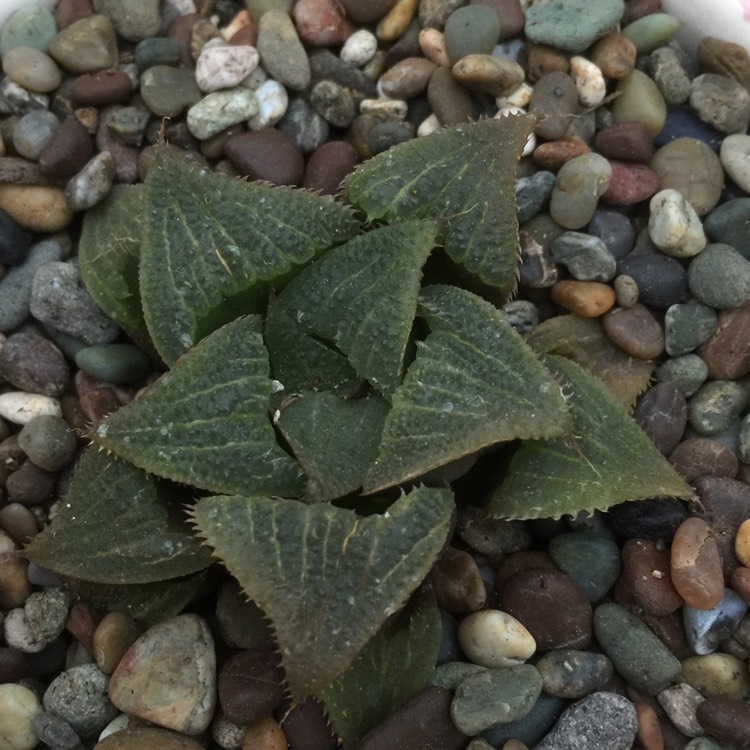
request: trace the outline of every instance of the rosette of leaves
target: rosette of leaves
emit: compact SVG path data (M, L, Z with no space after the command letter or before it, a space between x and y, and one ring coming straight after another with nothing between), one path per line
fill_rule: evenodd
M138 614L159 601L163 616L179 610L200 586L213 559L219 559L271 621L292 696L322 698L338 731L351 744L428 683L437 654L440 632L435 601L421 585L450 536L455 500L443 469L500 445L516 451L488 506L493 515L519 519L591 511L627 500L659 496L689 497L691 492L597 378L572 361L532 349L488 299L504 301L514 292L519 258L514 193L517 160L534 122L525 116L465 125L398 146L360 166L346 183L342 200L229 178L190 164L164 150L140 187L121 187L85 218L79 251L83 279L100 306L165 365L165 373L133 401L96 425L54 522L25 549L28 558L71 578L89 592L98 587ZM446 258L473 291L439 274Z

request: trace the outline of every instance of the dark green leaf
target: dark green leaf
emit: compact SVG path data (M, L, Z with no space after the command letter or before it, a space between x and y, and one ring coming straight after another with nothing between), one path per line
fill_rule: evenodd
M345 199L364 210L369 219L384 219L391 222L401 219L429 217L440 221L442 226L440 237L449 256L484 283L497 288L506 296L515 288L519 254L518 231L515 202L516 167L522 150L535 121L530 116L514 116L500 119L488 119L442 131L434 135L405 142L367 161L350 176L345 185Z
M154 474L215 492L261 492L269 494L296 495L302 487L298 464L277 445L268 412L273 382L269 378L267 355L255 318L244 317L224 326L204 339L144 393L99 424L92 437L97 443Z
M441 640L442 624L433 593L427 588L416 593L394 622L386 624L365 648L349 669L319 695L337 732L344 740L347 746L356 747L361 738L429 684L437 659Z
M554 517L586 511L602 510L621 502L656 497L692 498L693 491L670 465L646 435L608 391L603 384L571 360L556 356L547 356L545 361L561 383L570 404L573 423L571 433L562 439L529 441L523 444L513 457L508 473L493 498L488 509L493 515L515 519Z
M375 395L365 399L346 400L330 392L304 392L282 409L277 424L303 468L307 477L306 498L314 501L331 500L359 490L366 472L374 459L385 419L389 407L383 398Z
M169 366L206 334L243 313L254 312L271 285L282 283L322 251L355 235L360 228L347 207L309 192L248 183L194 166L163 151L147 175L147 229L142 251L140 282L145 318L157 350Z
M455 287L435 285L422 290L418 314L427 320L432 333L418 346L416 358L393 397L391 410L386 420L377 460L366 477L364 489L367 494L415 478L432 469L496 443L521 438L559 436L569 424L566 406L557 384L520 337L505 320L503 313L472 293Z
M360 517L349 511L326 504L307 505L297 501L250 497L213 497L200 500L194 508L194 519L200 535L204 537L250 597L271 617L286 675L295 700L321 691L345 670L387 618L402 607L429 570L448 537L454 505L450 491L419 487L393 504L385 514Z
M83 454L69 489L53 522L36 536L24 552L29 560L67 576L96 582L119 584L149 583L186 575L207 567L211 562L210 556L194 539L179 510L159 496L155 479L133 465L90 447Z

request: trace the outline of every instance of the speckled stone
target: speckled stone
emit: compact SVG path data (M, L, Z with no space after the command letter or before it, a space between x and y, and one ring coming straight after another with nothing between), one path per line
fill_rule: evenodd
M551 242L550 247L551 254L554 261L565 266L573 278L582 281L592 281L605 282L610 281L615 277L617 262L601 239L579 232L568 231L562 234Z
M690 97L690 105L700 118L721 132L730 134L737 133L743 134L747 129L750 119L750 93L737 81L729 77L706 72L692 80L692 91Z
M20 684L9 682L0 685L0 734L7 750L33 750L38 744L39 740L33 725L33 719L42 712L42 707L37 697L30 688Z
M664 333L661 326L649 309L639 302L626 309L620 308L614 308L607 312L602 319L604 330L610 340L626 353L640 359L652 359L661 355L664 350Z
M260 19L259 24L257 48L261 58L261 65L271 77L294 91L304 90L310 82L311 74L309 61L290 16L285 12L278 10L269 10Z
M744 376L750 371L750 304L744 306L723 311L719 314L716 327L708 339L700 346L698 353L704 361L710 378L721 380L735 380Z
M579 651L568 649L562 649L543 655L535 664L542 677L544 691L551 695L572 699L580 698L603 689L613 675L613 667L611 661L603 654L587 651Z
M649 57L648 68L649 72L662 94L666 102L670 106L682 104L687 101L691 93L691 80L674 49L665 46L654 50Z
M702 303L717 309L737 308L750 302L750 262L729 245L718 243L711 243L691 261L688 271L688 281L691 293Z
M713 475L734 478L738 470L738 459L730 449L714 440L696 437L682 441L672 452L669 457L670 462L686 481L691 482L699 476Z
M698 722L696 716L696 708L706 699L694 688L684 682L666 689L657 695L658 702L662 706L673 723L686 737L696 737L704 735L705 731Z
M241 86L231 89L226 89L210 93L189 109L187 113L187 124L192 135L200 140L205 140L231 126L247 120L258 114L259 108L254 92Z
M670 357L678 357L695 350L713 334L717 327L717 316L714 309L695 300L691 300L686 303L674 305L668 308L665 314L665 348Z
M696 718L699 723L711 736L724 743L735 745L739 748L746 748L748 744L747 738L750 734L750 706L747 702L735 699L719 697L710 697L699 705L696 710Z
M624 569L621 584L627 587L627 591L634 605L647 615L663 617L679 610L682 605L682 599L672 583L670 573L670 555L669 550L653 540L631 539L625 542L622 550Z
M744 409L748 402L748 395L744 387L736 381L709 381L702 386L691 399L688 413L691 426L700 434L704 436L718 436L725 432Z
M719 652L701 656L694 656L684 659L682 663L681 680L690 685L707 698L718 697L723 697L742 700L750 689L750 679L746 668L747 662L729 654Z
M662 382L669 382L674 384L683 395L687 398L694 394L706 380L708 376L708 372L705 362L696 354L691 353L680 357L671 358L662 363L657 370L657 381Z

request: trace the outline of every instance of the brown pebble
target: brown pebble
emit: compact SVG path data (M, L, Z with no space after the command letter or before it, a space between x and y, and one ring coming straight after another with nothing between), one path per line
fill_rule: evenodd
M526 40L527 66L527 78L530 83L538 82L544 75L552 73L558 73L567 74L570 66L568 59L562 51L549 45L532 42Z
M111 612L104 616L97 626L93 636L93 655L100 670L106 674L112 674L126 652L141 635L141 631L129 616L120 612Z
M353 22L359 24L367 24L379 21L393 6L396 0L340 0L346 12L346 16Z
M653 156L654 151L652 134L643 122L626 122L611 125L599 131L596 135L594 141L594 147L599 153L609 159L623 161L648 163Z
M30 461L26 461L15 471L9 476L6 482L6 490L8 498L11 502L18 502L30 506L43 502L49 498L54 487L56 477L54 473L43 470Z
M642 164L634 164L620 161L610 160L610 164L612 168L612 175L607 190L601 195L601 201L608 204L621 207L631 206L647 200L660 190L660 181L658 175L646 166Z
M724 579L717 545L709 527L701 518L693 517L685 520L677 529L671 546L671 562L672 580L675 587L686 603L697 609L709 610L718 605L724 595Z
M448 127L475 120L478 114L474 100L469 92L454 79L449 68L437 67L431 77L427 91L427 97L433 112L442 126Z
M502 746L502 750L528 750L528 746L520 740L514 738L506 741Z
M615 79L625 78L634 70L637 54L637 50L632 41L620 33L610 33L602 37L594 43L590 50L589 57L601 70L605 77Z
M318 192L324 195L334 195L338 193L342 182L354 169L360 160L354 148L346 142L333 140L326 143L320 147L308 157L302 186L310 190Z
M732 589L748 604L750 605L750 568L738 567L732 573L730 580Z
M558 571L559 569L550 556L546 552L539 550L523 550L509 555L501 562L496 571L494 583L495 592L499 593L507 580L519 571L529 568L540 568L552 571Z
M71 86L71 98L77 105L84 106L103 107L126 102L134 89L130 78L123 70L108 70L82 74L73 80Z
M223 712L229 720L239 725L249 725L272 713L281 702L284 694L284 676L279 661L279 657L274 651L265 649L249 649L241 652L231 657L220 670L218 678L218 689L219 701Z
M8 383L25 392L36 393L56 398L60 397L67 388L70 381L70 370L64 356L58 347L50 340L36 333L20 331L9 336L0 350L0 374Z
M539 145L534 151L532 157L535 162L543 169L554 171L558 170L569 160L582 154L590 152L590 148L584 141L576 139L569 140L559 140L546 142Z
M54 132L42 151L39 158L39 167L43 173L54 176L72 177L82 169L94 155L95 151L91 137L85 126L75 117L69 117Z
M664 350L664 333L662 327L650 311L643 304L637 303L628 309L616 308L609 310L603 318L603 327L608 338L627 354L640 359L651 359L660 356Z
M23 185L3 183L0 187L0 207L25 229L40 233L53 233L66 228L74 218L74 213L70 208L67 202L64 191L60 188L41 185Z
M384 96L397 99L410 99L426 91L431 77L436 67L432 62L424 58L410 57L397 63L383 74L378 82Z
M682 606L682 599L672 583L670 572L670 552L653 541L640 539L626 540L622 550L623 558L623 575L632 594L634 604L648 614L659 616L671 614Z
M93 637L97 626L101 619L99 613L88 603L82 601L74 603L68 613L66 624L66 629L89 653L93 654Z
M628 24L645 16L662 11L662 0L629 0L626 4L626 9L622 21L623 24Z
M192 69L195 67L195 61L192 56L191 49L192 30L195 25L201 18L200 13L188 13L177 17L168 29L167 36L174 39L178 42L180 53L180 62L185 68Z
M710 36L706 36L701 39L697 49L697 57L702 70L730 77L735 79L750 91L750 57L746 48L739 44Z
M258 38L258 25L254 21L242 26L236 31L232 35L229 40L230 44L238 46L247 46L245 45L256 47Z
M292 16L298 35L303 42L311 46L324 47L341 45L352 33L354 29L346 19L341 5L335 0L296 0L292 12Z
M16 185L46 185L65 186L67 179L45 175L41 170L38 164L15 156L0 157L0 183L8 183Z
M690 483L699 476L713 475L734 478L738 472L739 462L734 452L717 441L701 437L685 439L669 454L669 461L685 480Z
M93 10L91 0L60 0L55 7L54 14L57 29L61 30L75 22L93 14Z
M244 133L228 139L225 145L225 154L241 176L247 176L253 180L263 180L279 185L300 185L304 174L304 159L299 148L289 136L279 130L265 129L257 132Z
M118 182L129 184L135 183L138 178L137 164L140 153L138 148L125 145L114 136L108 126L108 122L120 107L116 105L101 111L99 126L95 140L96 146L99 152L109 151L114 159L116 167L116 178Z
M465 5L467 0L420 0L418 13L420 22L424 28L434 28L440 30L444 28L447 19L454 10Z
M279 723L273 717L269 716L248 726L242 738L241 750L287 750L287 739Z
M290 750L337 750L338 745L323 704L314 697L309 697L284 712L280 724L288 741ZM363 750L363 744L358 744L358 750Z
M564 137L574 115L578 113L579 107L577 90L572 78L565 73L559 71L546 73L539 78L534 87L529 104L529 112L539 117L539 122L535 128L536 135L547 140L556 140Z
M683 620L682 610L678 610L668 615L661 616L651 615L644 612L639 613L641 618L648 627L674 655L681 659L691 656L693 652L687 641Z
M720 741L734 745L741 750L747 750L750 746L750 704L741 700L719 697L710 697L698 705L696 712L697 720L710 736Z
M452 68L452 74L460 83L468 88L493 97L500 97L508 95L517 89L524 80L524 72L522 67L516 62L486 54L469 54L460 59Z
M430 577L437 601L440 607L455 614L464 614L479 611L486 605L486 592L481 574L477 563L469 553L449 546L445 550L440 558L431 571Z
M121 405L116 393L110 388L105 386L92 389L81 396L79 401L81 411L86 422L90 424L96 424L110 414L118 410Z
M725 310L719 313L716 327L707 340L696 351L708 368L708 378L716 380L737 380L750 373L750 303L741 307Z
M615 293L611 286L598 282L590 282L571 280L563 280L555 283L551 288L551 297L554 302L568 310L582 317L597 317L602 315L612 308L616 299Z
M27 507L18 503L9 503L0 509L0 525L14 541L20 544L28 544L36 535L38 531L37 523L35 517Z
M23 606L26 600L31 593L31 585L28 580L27 572L29 563L20 554L22 548L6 533L0 530L0 609L8 610Z
M638 724L637 733L637 738L645 750L663 750L664 745L661 728L656 711L651 706L646 703L636 701L634 704Z
M166 729L150 726L131 726L109 735L95 745L94 750L143 750L147 748L151 750L203 750L203 745L196 740L183 734Z

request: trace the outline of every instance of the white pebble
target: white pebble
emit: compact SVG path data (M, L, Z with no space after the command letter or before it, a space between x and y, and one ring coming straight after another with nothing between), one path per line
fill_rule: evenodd
M198 87L206 93L236 86L256 68L260 59L258 51L250 45L227 45L223 44L219 46L204 46L196 62L195 76Z
M517 89L507 96L496 98L496 106L500 109L507 107L512 107L525 108L529 103L534 89L528 84L524 82Z
M206 95L203 99L189 109L187 113L187 123L190 133L199 140L205 140L231 126L254 117L259 111L258 105L254 92L246 88L236 86L236 88L217 91Z
M38 745L39 740L33 726L33 718L43 710L40 702L36 696L28 687L15 683L9 682L0 685L0 738L2 750L31 750Z
M487 609L468 615L460 624L458 630L458 641L464 653L473 663L490 668L501 668L521 664L531 657L536 650L536 642L525 626L509 614L498 610Z
M365 29L360 29L349 36L343 45L340 52L340 58L345 62L358 67L364 65L371 60L377 50L378 44L377 37L371 32Z
M10 391L0 395L0 416L15 424L25 425L37 416L44 415L63 416L59 400L44 395L17 391Z
M585 107L596 107L602 102L606 94L606 83L600 68L588 59L581 56L573 56L570 61L570 74L574 81L577 89L580 103Z
M286 112L288 105L288 95L285 86L270 78L255 90L255 94L259 108L259 113L249 120L249 126L251 130L256 131L266 127L272 127L280 121Z
M116 174L116 166L114 158L109 151L102 151L94 157L82 168L80 172L70 179L66 187L65 194L69 207L75 211L81 211L92 207L100 202L109 193Z
M441 130L441 126L437 116L433 113L420 123L416 132L417 137L420 137L432 134Z
M433 28L425 28L420 31L419 38L419 45L424 56L438 66L450 66L450 61L447 51L444 35L441 31Z
M724 138L720 150L720 161L725 171L738 186L747 193L750 193L750 135L740 134L732 134Z
M127 713L121 713L113 719L102 731L98 737L98 741L100 742L108 736L122 730L126 729L129 725L130 717Z
M47 643L35 639L32 633L27 620L24 608L16 608L11 610L7 613L3 624L5 639L8 646L15 648L24 653L37 653L43 650Z
M404 100L383 98L381 99L364 99L360 104L360 113L364 114L366 113L381 114L397 120L405 120L407 112L407 104Z
M649 206L650 210L648 229L651 240L664 254L679 258L687 258L695 256L705 248L707 242L701 221L694 209L681 193L672 189L664 189L652 196Z

